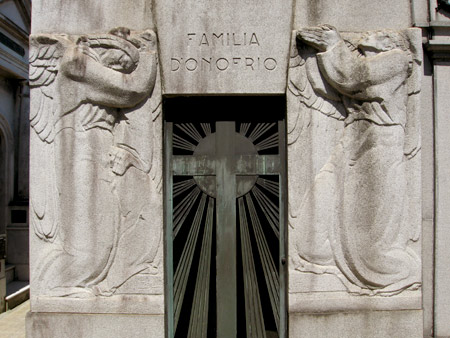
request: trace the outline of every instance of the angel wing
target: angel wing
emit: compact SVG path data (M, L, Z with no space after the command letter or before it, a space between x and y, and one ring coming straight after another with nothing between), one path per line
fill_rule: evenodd
M34 182L30 190L30 221L33 226L35 234L41 239L45 241L53 242L56 237L58 228L57 213L57 200L56 175L54 163L54 152L53 145L42 141L39 137L37 133L31 133L31 143L32 145L30 157L30 163L33 173L32 178Z
M403 150L406 161L406 175L409 193L405 221L405 228L409 233L407 238L416 241L420 239L422 226L420 208L415 207L420 204L421 188L421 180L417 178L417 172L420 172L421 162L420 156L416 156L420 153L421 147L420 114L420 98L422 70L422 34L420 29L410 28L402 32L409 42L412 59L412 66L411 73L407 80L408 93L407 110L407 119L405 129L405 141Z
M299 43L294 32L292 39L292 48L289 69L287 102L288 108L288 144L291 175L301 175L301 178L289 186L289 193L295 203L291 203L289 207L289 224L294 228L300 225L302 220L298 217L301 213L301 203L296 203L303 199L308 190L314 183L316 177L328 160L341 137L344 126L343 121L346 117L346 112L339 93L327 83L322 76L316 60L316 52Z
M30 124L41 140L49 143L53 141L54 135L54 120L56 106L54 102L54 85L58 72L60 60L62 57L67 46L71 42L62 36L57 37L46 35L32 35L30 38L30 54L29 61L30 65L29 78L31 88L39 88L33 94L34 101L32 110L30 113Z
M295 32L293 35L292 48L289 69L288 89L298 102L310 109L337 120L344 120L347 115L340 96L338 92L328 84L321 74L316 57L316 51L306 46L298 45ZM290 127L288 127L288 144L291 144L297 140L302 130L310 124L311 120L307 115L303 115L300 120L300 113L301 109L290 109Z
M420 117L419 111L420 107L420 98L422 69L422 38L420 29L408 29L403 32L409 41L412 60L412 69L407 81L408 93L407 112L408 114L405 129L405 140L404 153L407 159L414 158L421 148Z
M54 242L58 228L56 197L57 199L56 176L54 161L54 119L56 107L54 100L55 90L55 82L58 72L59 63L69 41L62 36L32 35L30 39L30 71L29 76L31 91L32 108L30 112L30 124L35 133L31 133L32 148L31 157L31 165L33 169L33 180L35 180L35 188L30 189L31 222L37 237L45 241Z

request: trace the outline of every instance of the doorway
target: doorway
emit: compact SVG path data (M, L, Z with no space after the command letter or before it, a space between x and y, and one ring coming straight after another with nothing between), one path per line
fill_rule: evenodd
M285 337L286 327L286 300L285 217L286 213L285 136L285 97L195 97L166 99L164 103L165 127L166 263L166 304L168 337L259 337Z

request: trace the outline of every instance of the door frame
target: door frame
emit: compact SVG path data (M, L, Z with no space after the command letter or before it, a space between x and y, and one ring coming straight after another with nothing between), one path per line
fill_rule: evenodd
M168 338L173 338L175 333L174 328L173 315L174 311L173 296L173 283L174 279L173 266L173 242L172 238L173 220L172 214L173 210L173 197L172 193L173 181L173 175L172 154L173 144L172 140L173 132L173 122L167 121L167 112L165 109L165 101L179 98L177 97L168 97L163 99L162 109L163 115L163 165L164 223L164 285L165 307L165 336ZM287 117L286 96L283 96L284 100L282 119L278 122L279 144L279 152L281 167L279 176L280 188L279 194L280 204L280 253L279 257L280 277L280 327L279 338L288 338L288 236L288 207L287 152ZM260 97L267 98L272 96L241 96L240 99ZM196 98L213 98L210 96L196 96Z

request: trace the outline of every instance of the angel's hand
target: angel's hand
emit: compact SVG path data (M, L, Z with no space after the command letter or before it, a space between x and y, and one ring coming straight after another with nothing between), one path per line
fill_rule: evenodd
M109 163L112 170L114 174L121 176L125 174L128 169L132 166L136 166L138 161L130 152L122 148L116 147L111 147L109 154Z
M324 52L330 49L343 39L341 37L335 27L328 25L317 26L319 27L303 28L297 32L297 37L309 45L313 47L322 52Z
M155 51L156 47L156 37L155 33L151 30L147 30L134 37L139 41L140 45L140 51Z

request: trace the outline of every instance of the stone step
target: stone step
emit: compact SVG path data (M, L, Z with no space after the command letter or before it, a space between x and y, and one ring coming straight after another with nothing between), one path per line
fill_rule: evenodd
M6 264L5 270L6 276L6 283L8 284L14 281L15 277L15 266L11 264Z
M6 301L6 310L10 310L21 304L29 299L30 291L29 281L14 281L7 284L6 288L7 294L5 299Z

